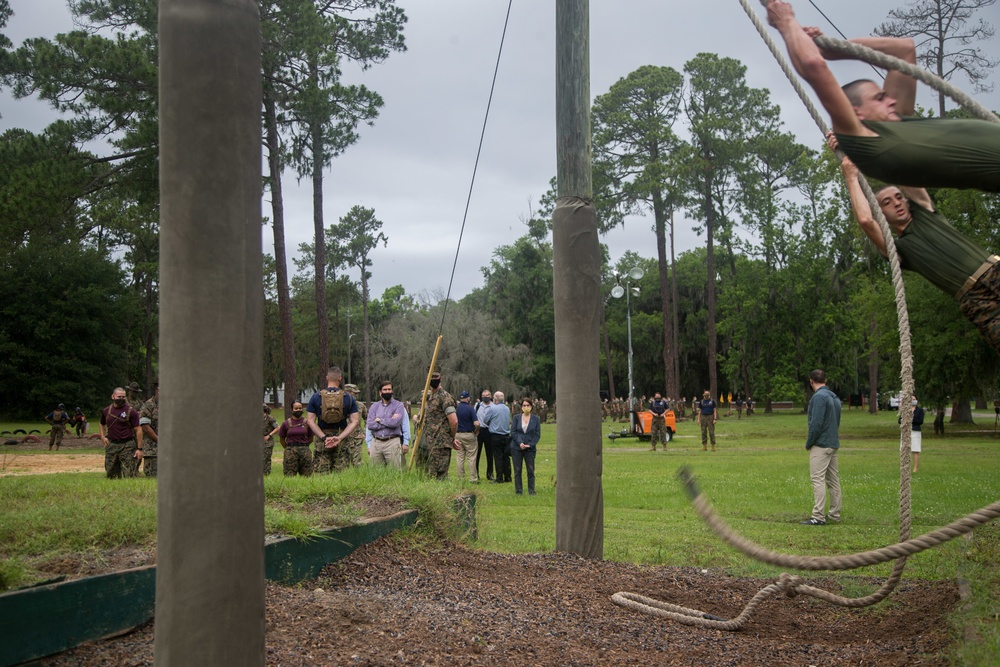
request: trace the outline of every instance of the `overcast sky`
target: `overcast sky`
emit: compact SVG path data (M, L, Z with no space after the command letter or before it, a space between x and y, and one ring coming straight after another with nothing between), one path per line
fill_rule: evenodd
M508 0L399 0L409 18L405 31L408 50L365 72L358 80L383 95L385 105L373 127L363 127L360 140L326 171L324 196L326 224L334 223L354 205L373 207L390 241L373 253L372 295L379 296L386 287L401 283L410 294L446 290L454 259ZM457 299L483 283L480 268L489 262L493 249L526 233L522 222L555 175L554 2L541 0L514 0L509 25L452 294ZM698 52L712 52L744 62L749 85L770 89L773 101L782 107L785 127L811 148L821 146L821 136L736 0L692 0L686 3L657 0L591 0L591 94L604 94L613 83L642 65L670 66L679 71ZM53 35L73 28L66 0L11 0L14 15L4 32L17 44L28 37ZM848 37L870 34L893 8L904 6L904 0L813 0ZM298 186L292 173L285 182L287 248L312 239L311 194L307 183ZM635 218L605 237L614 263L627 250L655 258L655 242L650 219ZM55 116L46 106L1 95L0 128L21 127L40 132ZM677 218L677 253L702 245L705 239L693 232L694 222ZM818 26L835 37L836 32L807 1L794 2L801 24ZM865 65L837 62L834 71L844 80L874 75ZM1000 108L1000 92L977 97L993 109ZM1000 28L1000 12L993 6L982 16ZM922 87L917 103L934 108L933 97ZM271 229L262 231L266 252L272 251ZM984 49L995 59L1000 52L996 39ZM968 82L957 78L956 85L968 90ZM757 1L750 4L763 15Z

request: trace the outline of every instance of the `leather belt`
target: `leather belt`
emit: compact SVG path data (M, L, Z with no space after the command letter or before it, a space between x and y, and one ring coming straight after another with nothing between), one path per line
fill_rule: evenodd
M960 290L955 295L956 300L961 300L970 289L975 285L985 272L994 266L998 262L1000 262L1000 256L995 255L991 255L965 282Z

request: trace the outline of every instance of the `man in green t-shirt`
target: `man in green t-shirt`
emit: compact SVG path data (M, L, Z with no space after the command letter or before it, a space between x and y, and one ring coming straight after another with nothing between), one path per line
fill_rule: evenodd
M974 324L993 347L1000 353L1000 272L996 268L999 257L992 255L956 229L937 210L927 191L919 188L886 186L876 192L876 198L889 226L896 235L895 242L901 268L918 272L943 291L954 296L959 301L961 312ZM854 213L860 227L883 255L887 256L886 242L858 181L858 169L848 157L843 157L842 167ZM836 147L836 138L830 138L831 149Z
M813 40L822 34L818 28L802 27L797 21L790 3L772 0L767 5L769 22L778 30L786 44L791 62L800 76L809 83L831 118L832 128L840 142L840 147L866 176L902 186L968 188L1000 193L1000 124L975 119L913 118L917 81L897 71L889 71L882 86L870 80L858 80L841 87L825 60L852 58L844 53L821 51ZM850 40L915 65L916 54L913 40L908 38L867 37Z

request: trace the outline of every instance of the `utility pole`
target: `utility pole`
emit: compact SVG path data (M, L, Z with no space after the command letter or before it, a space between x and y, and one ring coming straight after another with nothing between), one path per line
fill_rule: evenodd
M159 0L160 264L161 295L160 322L161 437L166 445L159 453L155 665L186 667L264 666L265 628L263 485L260 456L243 456L248 443L260 442L260 393L263 386L263 298L261 228L261 41L258 3L253 0ZM227 427L210 431L189 416L204 411L206 397L225 397Z
M599 334L601 299L600 252L596 213L592 199L589 58L589 0L556 0L557 203L553 216L553 280L556 350L556 389L560 426L557 437L556 548L591 558L603 558L603 508L601 418L599 387Z

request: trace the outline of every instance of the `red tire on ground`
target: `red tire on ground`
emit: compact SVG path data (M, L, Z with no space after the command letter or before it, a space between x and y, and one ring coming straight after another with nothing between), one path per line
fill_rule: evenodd
M37 443L41 442L40 438L34 435L28 435L23 437L21 441L22 444L31 443Z

